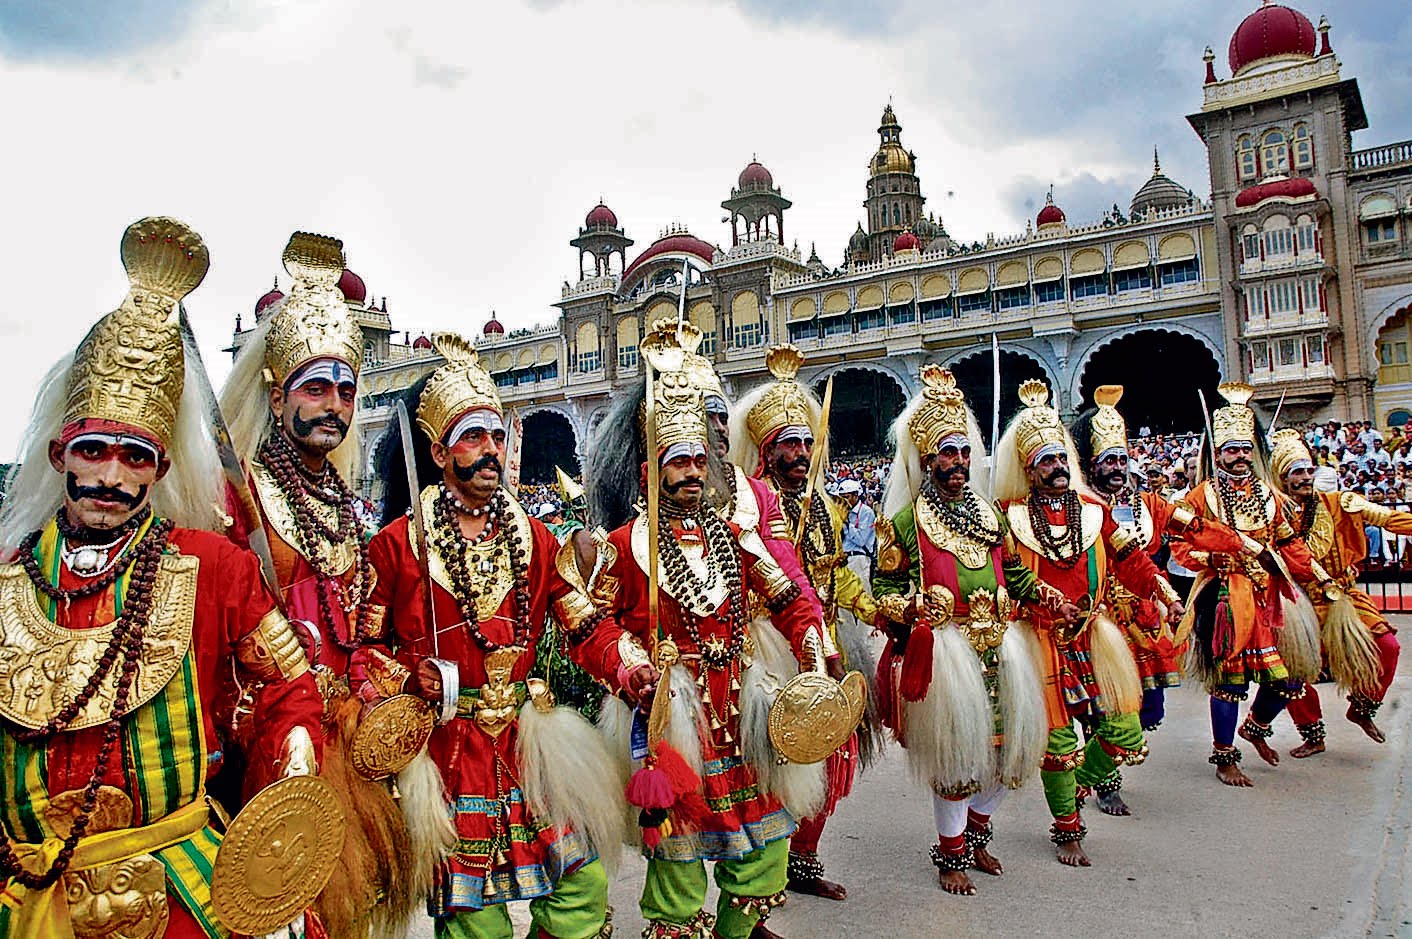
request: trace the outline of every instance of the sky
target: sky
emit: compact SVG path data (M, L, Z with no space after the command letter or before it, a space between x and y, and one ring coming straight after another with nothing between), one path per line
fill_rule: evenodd
M744 165L757 155L795 206L785 214L786 238L836 266L858 220L882 107L892 100L928 200L953 237L967 241L1024 230L1050 186L1073 224L1095 221L1114 202L1124 207L1151 173L1155 145L1165 173L1204 197L1209 193L1205 151L1183 117L1200 108L1204 46L1213 46L1224 79L1229 36L1256 0L1153 0L1142 3L893 0L881 7L842 0L499 0L495 5L446 0L6 0L0 7L0 99L5 102L2 199L8 223L0 227L0 371L23 405L0 410L0 459L14 451L38 380L126 290L116 248L124 226L145 215L175 215L200 232L211 252L211 273L186 303L217 385L224 379L233 324L280 275L281 248L295 229L333 235L399 330L455 329L475 335L493 309L509 328L552 321L562 282L578 278L577 252L567 244L601 196L642 251L671 223L719 245L730 241L721 206ZM1327 13L1345 76L1358 78L1372 128L1355 135L1355 148L1412 138L1412 7L1403 0L1322 0L1323 7L1295 3L1311 20Z

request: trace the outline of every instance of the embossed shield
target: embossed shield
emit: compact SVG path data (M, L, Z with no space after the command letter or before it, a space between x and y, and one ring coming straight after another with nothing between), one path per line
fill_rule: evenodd
M261 790L233 820L223 840L214 865L211 890L213 906L218 920L235 933L259 936L287 924L306 910L326 885L343 844L345 820L335 792L329 784L314 776L296 776L283 779Z
M811 764L824 760L848 739L862 718L866 703L866 681L860 672L850 672L841 683L822 673L806 672L792 678L779 693L771 706L768 727L769 737L779 753L792 763Z
M399 694L380 702L363 715L350 744L350 759L355 770L364 778L375 781L387 778L401 771L421 750L433 730L435 718L431 708L420 699L408 694Z

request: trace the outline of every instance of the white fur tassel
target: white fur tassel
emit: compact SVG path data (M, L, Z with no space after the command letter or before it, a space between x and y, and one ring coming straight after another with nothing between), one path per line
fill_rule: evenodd
M1380 676L1381 668L1378 650L1374 638L1347 594L1343 594L1330 603L1324 620L1321 638L1330 673L1337 683L1341 691L1375 697L1380 689Z
M576 831L588 840L611 876L616 870L621 852L625 816L623 787L618 768L593 725L570 707L554 707L542 713L531 700L520 708L516 744L521 786L530 814L559 828Z
M948 789L973 782L987 787L995 776L994 750L992 743L994 719L979 660L971 646L956 628L948 626L935 631L933 647L932 678L927 695L919 702L903 702L902 716L908 761L914 777L925 786Z
M1007 630L999 651L1000 664L999 685L1004 741L1000 754L998 770L1001 779L1006 785L1018 784L1031 776L1039 765L1047 747L1048 723L1038 665L1033 656L1030 638L1024 634L1033 631L1028 623L1013 623Z
M1301 591L1296 591L1296 597L1292 600L1282 597L1284 626L1276 632L1276 646L1289 673L1291 679L1310 682L1317 680L1322 664L1319 636L1318 617L1308 597Z
M742 674L740 697L742 753L755 773L761 789L777 798L794 818L806 818L817 814L825 805L827 794L825 770L826 761L806 765L789 762L779 755L769 737L768 729L770 708L783 683L768 669L758 656Z
M1090 648L1090 659L1095 679L1099 686L1103 710L1110 715L1131 714L1140 711L1142 697L1141 680L1130 647L1118 626L1107 616L1095 615L1087 629Z
M670 695L670 715L664 738L685 760L698 777L703 775L703 743L707 738L708 731L703 707L698 688L693 677L684 665L678 664L668 668L666 678Z
M604 696L597 723L597 728L606 749L614 764L620 786L624 791L633 770L631 748L632 709L616 695L609 694Z
M412 880L414 896L421 898L429 897L434 887L434 872L456 846L458 838L450 810L450 800L440 770L424 747L396 777L402 811L407 823L412 851Z

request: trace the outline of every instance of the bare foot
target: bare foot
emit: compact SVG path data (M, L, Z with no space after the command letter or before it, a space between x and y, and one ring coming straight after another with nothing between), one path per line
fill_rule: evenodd
M1356 715L1354 710L1351 706L1346 713L1347 719L1361 728L1368 737L1378 743L1385 743L1386 739L1382 731L1376 726L1371 717L1364 717Z
M1290 757L1297 759L1301 759L1325 752L1326 746L1321 740L1320 742L1305 742L1290 751Z
M1280 758L1278 754L1269 744L1266 739L1247 733L1245 727L1242 727L1239 732L1240 737L1248 742L1253 746L1260 757L1271 766L1278 766Z
M839 901L845 900L847 893L846 888L840 884L820 878L805 880L790 880L786 888L793 892Z
M1217 766L1216 774L1222 783L1229 786L1245 788L1254 787L1251 779L1242 772L1236 764L1228 766Z
M1000 876L1003 872L1003 868L999 860L992 855L986 848L977 848L974 852L973 867L983 873L993 876Z
M964 871L939 871L938 874L940 886L947 892L955 895L972 896L976 894L976 889L969 877Z
M1091 862L1081 846L1081 842L1075 841L1056 846L1056 855L1059 862L1067 866L1084 867L1091 867Z
M1099 793L1096 798L1099 809L1104 813L1110 816L1121 817L1131 816L1131 812L1128 806L1122 798L1120 792L1116 791L1109 793Z

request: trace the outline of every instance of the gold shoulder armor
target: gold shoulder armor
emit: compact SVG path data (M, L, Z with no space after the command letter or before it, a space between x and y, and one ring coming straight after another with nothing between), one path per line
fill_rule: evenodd
M1340 507L1347 513L1364 516L1365 520L1373 525L1381 527L1392 517L1394 511L1386 506L1373 503L1365 498L1362 494L1352 491L1342 491L1339 497Z
M910 560L905 550L897 543L895 527L891 519L879 516L875 525L877 544L877 568L880 573L891 574L899 573L906 570Z
M1173 506L1169 522L1169 528L1179 534L1188 530L1196 519L1196 513L1187 505L1179 503Z
M282 612L274 608L262 618L258 626L236 644L235 651L238 664L255 681L263 683L281 679L293 681L309 670L309 664L299 640Z

